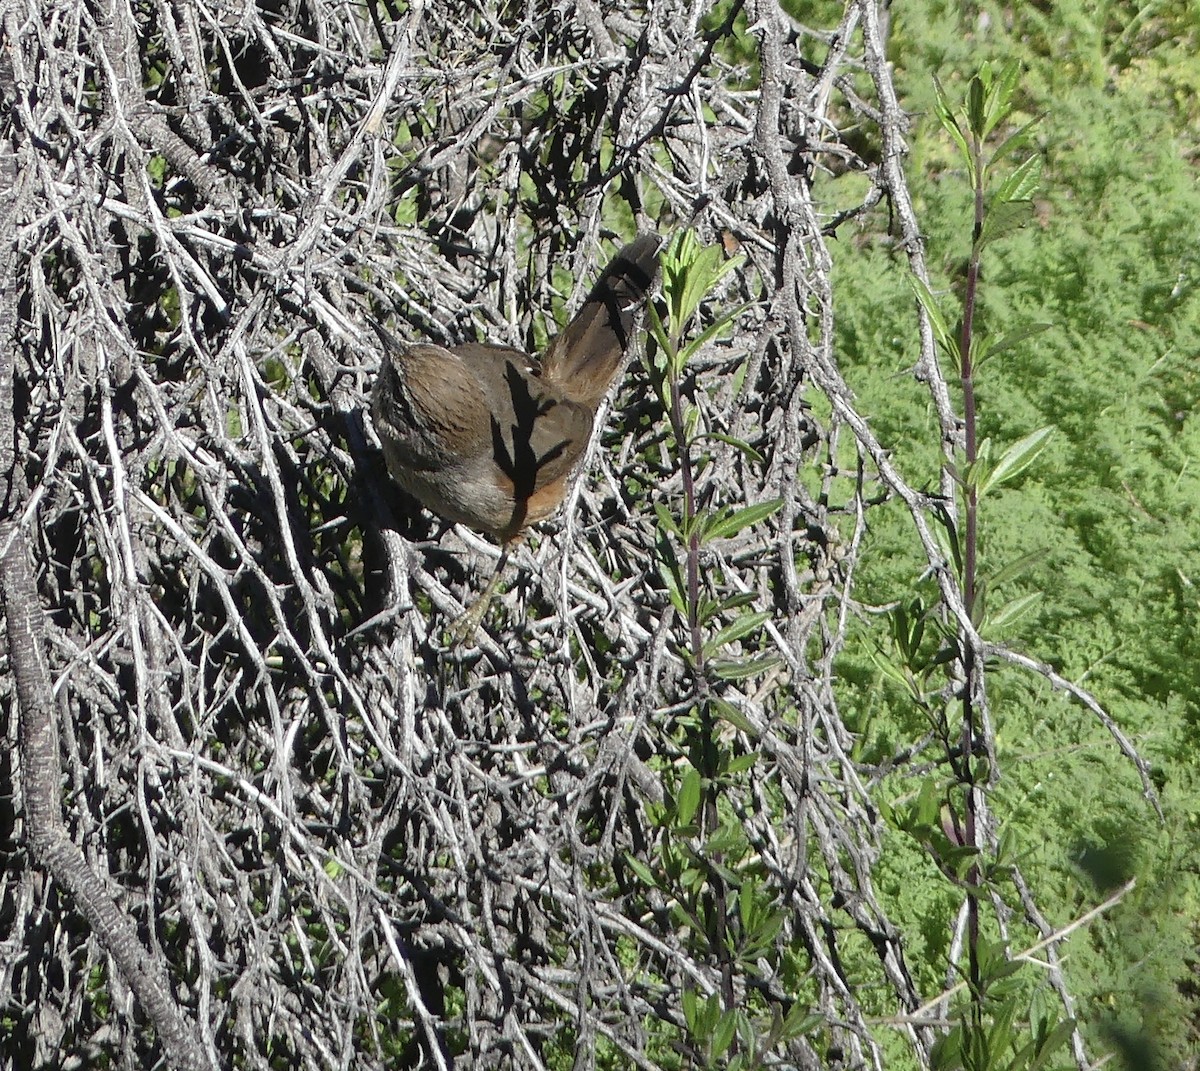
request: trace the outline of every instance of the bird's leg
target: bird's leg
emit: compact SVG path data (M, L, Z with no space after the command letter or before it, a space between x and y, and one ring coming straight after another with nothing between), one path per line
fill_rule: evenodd
M493 574L484 590L450 626L451 645L457 646L472 638L482 622L499 586L506 563L508 559L512 541L506 541L503 545Z

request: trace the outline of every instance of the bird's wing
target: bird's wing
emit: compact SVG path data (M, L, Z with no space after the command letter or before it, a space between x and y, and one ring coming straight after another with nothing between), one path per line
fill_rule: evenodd
M388 431L394 447L412 468L427 469L444 467L448 461L480 454L490 447L489 397L470 364L453 351L431 344L403 345L378 328L386 348L372 397L372 416L378 428Z
M469 343L454 350L482 385L490 406L490 430L493 458L499 471L513 484L516 497L524 500L544 487L566 476L585 450L593 425L593 409L570 400L540 375L537 363L516 349Z

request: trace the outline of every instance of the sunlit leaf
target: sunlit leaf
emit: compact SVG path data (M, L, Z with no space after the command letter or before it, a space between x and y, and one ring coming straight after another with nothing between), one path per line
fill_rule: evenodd
M919 302L929 318L935 338L954 365L956 370L960 370L959 349L958 343L951 332L934 296L928 286L915 275L909 274L908 279Z
M975 75L971 80L968 86L966 109L969 131L977 139L981 139L984 133L985 121L985 87L982 75ZM984 71L989 70L985 65Z
M704 537L705 541L733 536L745 528L758 524L778 511L783 505L783 499L774 499L741 508L730 513L708 527Z
M939 80L934 76L934 84L936 104L936 112L941 123L958 145L965 164L968 168L973 170L973 161L967 141L955 110L951 104Z
M770 654L741 659L720 660L713 663L710 668L714 676L721 680L732 681L739 681L761 676L779 666L783 660L777 655Z
M989 577L989 583L994 588L1019 578L1047 557L1048 551L1043 548L1022 555L1006 565L994 574Z
M690 767L682 779L676 799L676 811L680 824L690 825L696 813L700 802L702 790L702 778L698 771Z
M986 214L982 231L976 246L977 252L989 244L1018 231L1033 219L1034 207L1031 201L1015 201L994 202Z
M998 460L978 490L981 495L1021 475L1033 464L1044 450L1054 430L1053 425L1036 430L1010 446Z
M1026 594L1007 603L997 611L989 614L986 624L990 633L1012 624L1028 613L1043 597L1043 592L1038 591Z
M711 1051L714 1058L719 1058L729 1047L733 1040L736 1027L736 1013L731 1009L722 1014L713 1033L711 1041Z
M1042 166L1041 156L1034 155L1029 157L1012 172L1000 187L994 197L997 202L1028 201L1039 186Z
M761 464L765 461L764 455L744 441L733 436L717 432L709 432L697 438L697 442L708 439L721 442L734 448L756 463Z
M767 610L742 615L720 630L705 646L706 656L710 655L724 646L737 641L750 634L757 631L763 623L772 617L772 613Z
M656 888L658 883L653 873L646 864L631 854L627 853L624 858L626 864L638 877L644 884L651 888Z
M715 698L710 700L712 708L719 718L733 726L740 731L753 736L758 734L752 722L736 707L724 699Z
M992 339L985 354L980 359L980 363L987 358L1017 347L1022 342L1051 328L1053 324L1045 322L1037 322L1021 326Z

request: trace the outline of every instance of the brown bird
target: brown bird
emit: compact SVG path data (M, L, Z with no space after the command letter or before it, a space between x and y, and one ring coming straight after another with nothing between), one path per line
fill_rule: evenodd
M657 272L660 238L647 232L624 247L608 265L575 318L550 344L540 361L514 348L476 343L447 348L427 343L403 345L372 320L385 349L372 394L372 416L392 478L430 510L496 538L503 551L490 584L454 630L465 637L479 625L500 577L510 547L521 540L528 528L551 515L563 500L572 473L590 439L597 408L623 364L633 327Z

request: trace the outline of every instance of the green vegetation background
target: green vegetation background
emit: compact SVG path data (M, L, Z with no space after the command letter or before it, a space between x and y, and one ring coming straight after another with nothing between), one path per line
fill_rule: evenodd
M1046 163L1035 224L987 251L982 286L982 330L994 334L1036 321L1051 328L986 364L978 376L982 434L1002 448L1045 424L1058 429L1048 451L1021 482L984 501L981 525L984 575L1032 551L1041 559L1021 580L990 595L995 603L1040 591L1041 601L1004 636L1013 645L1094 691L1151 762L1167 820L1159 824L1131 769L1092 715L1011 672L990 675L1003 775L992 804L1033 872L1055 883L1036 890L1058 926L1081 914L1130 876L1138 885L1117 909L1071 939L1066 968L1093 1042L1116 1049L1129 1067L1186 1066L1200 1052L1197 962L1200 680L1197 634L1200 573L1200 296L1200 9L1193 3L1019 3L1008 7L913 0L892 5L891 55L901 100L913 118L907 167L936 291L948 316L957 307L970 238L969 190L954 149L933 115L935 74L955 99L982 60L1022 62L1024 108L1040 119L1035 142ZM916 359L915 307L902 253L887 237L884 226L841 231L834 243L841 365L877 432L913 483L936 488L939 459L936 417L910 371ZM947 903L932 911L930 896L946 892L919 849L897 837L888 859L914 961L932 972L917 988L932 991L949 942ZM864 755L881 759L924 728L906 721L903 697L885 685L866 655L878 626L868 625L844 667L849 710L864 738ZM905 516L876 510L861 593L877 604L910 597L922 560ZM864 177L828 178L822 199L836 207Z

